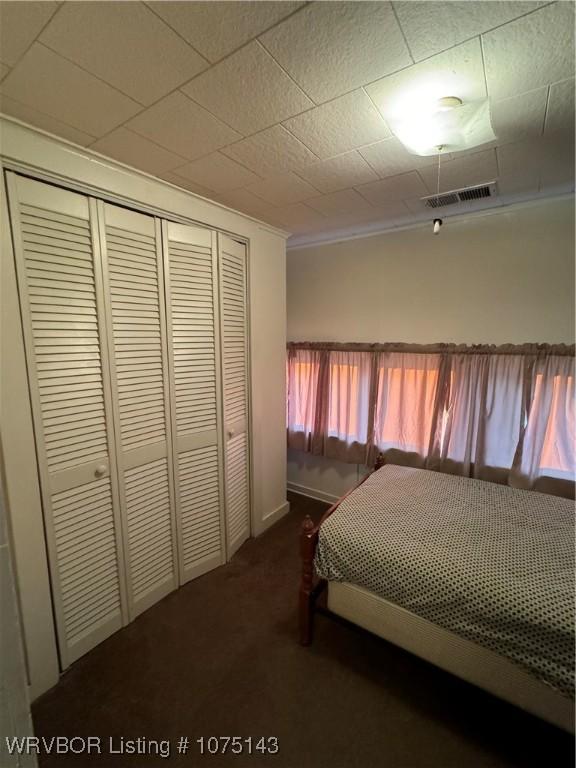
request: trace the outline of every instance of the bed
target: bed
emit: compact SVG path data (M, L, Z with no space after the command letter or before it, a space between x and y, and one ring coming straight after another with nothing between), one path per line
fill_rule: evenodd
M566 730L574 731L574 504L569 500L482 481L378 462L377 470L327 512L317 526L307 517L301 531L300 640L305 646L311 642L314 611L318 596L325 591L328 610L353 622L480 687Z

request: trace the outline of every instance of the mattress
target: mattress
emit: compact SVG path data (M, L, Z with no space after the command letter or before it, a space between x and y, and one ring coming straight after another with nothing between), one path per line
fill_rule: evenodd
M574 514L572 501L467 478L386 464L344 500L320 528L315 564L317 573L328 580L356 584L441 627L503 656L566 697L574 697Z

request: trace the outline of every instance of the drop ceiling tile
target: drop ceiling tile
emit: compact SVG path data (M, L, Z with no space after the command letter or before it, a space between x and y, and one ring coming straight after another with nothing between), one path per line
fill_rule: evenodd
M245 186L260 179L257 175L221 153L216 152L194 161L177 169L178 174L217 192L222 192Z
M298 175L305 179L321 192L327 193L344 189L372 181L378 178L376 174L358 152L354 151L304 167L298 171Z
M254 41L182 87L186 94L246 136L284 120L313 106L312 102L258 42Z
M288 204L300 202L318 195L318 191L307 182L297 176L293 173L288 173L271 177L250 186L248 190L257 196L278 206Z
M91 147L91 149L139 169L155 175L171 170L183 164L185 159L163 148L143 137L123 127L119 127L109 134L95 142Z
M150 105L204 69L208 65L206 61L142 3L136 2L67 2L41 35L40 40L47 46L86 69L144 105Z
M168 0L161 2L152 2L147 4L197 50L211 62L216 62L266 30L302 6L301 2L173 2Z
M390 177L368 184L357 187L357 189L373 206L378 206L403 200L428 195L428 190L417 172L414 171Z
M385 117L387 110L399 98L405 98L407 94L413 94L415 104L423 96L438 98L445 96L457 96L466 103L472 102L486 97L486 88L480 39L476 38L384 78L365 87L367 92Z
M552 85L550 89L548 108L546 116L545 131L546 136L566 135L564 136L574 137L575 109L575 85L574 78L566 81Z
M482 36L488 91L492 99L500 99L553 83L574 76L574 5L570 2L556 2Z
M38 43L34 43L30 49L0 85L1 93L94 136L103 135L138 112L141 106L115 89Z
M440 191L443 192L474 185L495 180L498 176L498 166L496 160L496 153L494 149L480 151L440 163ZM428 194L435 194L437 190L437 166L422 169L418 172L428 188Z
M51 116L44 114L33 108L0 94L0 112L13 117L35 127L77 144L85 147L93 143L96 137L72 127Z
M324 215L343 214L360 213L370 211L372 207L360 194L353 189L348 189L335 192L308 200L307 204Z
M363 224L363 225L380 223L385 224L390 224L400 222L410 218L411 214L405 203L403 201L395 203L392 203L375 208L371 207L364 211L358 211L353 213L332 215L326 217L324 230L338 230L346 227Z
M359 89L283 122L285 127L321 158L328 158L389 137L390 132L383 118L363 90Z
M203 108L193 102L181 92L176 92L164 98L129 122L128 127L166 148L190 160L206 155L241 138L240 134L230 128Z
M394 2L394 8L411 52L417 62L422 60L496 27L528 13L547 3L543 2L472 2L466 1L432 2L426 1Z
M494 102L490 106L492 127L497 138L498 145L540 136L543 131L548 95L548 88L544 87L539 89Z
M359 152L381 178L396 175L436 164L438 160L434 157L414 155L408 152L400 141L394 137L363 148Z
M263 35L260 39L274 57L314 101L321 103L410 65L412 60L389 2L313 2Z
M296 203L294 204L272 209L264 215L265 220L278 226L283 227L294 233L299 233L309 231L313 228L321 227L325 225L326 221L323 216L303 203Z
M501 196L527 196L537 194L539 190L540 176L540 171L533 169L528 169L518 168L512 173L504 174L500 174L498 181L498 191Z
M527 176L531 174L540 173L540 189L553 188L566 185L573 185L574 179L574 142L573 137L565 137L551 136L508 144L497 149L499 167L501 176L508 180L512 180L523 174Z
M193 193L209 199L213 199L215 195L213 191L205 188L179 175L174 171L167 171L158 174L159 177L175 185Z
M17 2L3 0L0 4L0 59L3 63L13 66L26 51L58 8L59 2Z
M240 162L261 176L268 176L284 171L294 170L320 159L282 126L274 126L223 149L224 154Z
M249 190L243 189L230 190L219 196L223 203L236 210L239 210L257 218L261 218L264 214L274 208L271 204L253 194Z

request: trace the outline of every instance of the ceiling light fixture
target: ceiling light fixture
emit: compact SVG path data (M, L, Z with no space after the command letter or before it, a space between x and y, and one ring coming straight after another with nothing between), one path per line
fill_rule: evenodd
M436 155L438 146L442 145L447 152L452 153L472 148L491 141L496 138L491 125L488 100L484 99L465 104L458 96L431 96L421 92L399 98L387 108L383 108L382 112L392 131L410 153L425 156Z

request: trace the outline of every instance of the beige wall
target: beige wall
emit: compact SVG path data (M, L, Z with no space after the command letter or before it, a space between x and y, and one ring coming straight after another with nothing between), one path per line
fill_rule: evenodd
M442 342L481 343L574 342L574 201L564 200L542 202L479 217L446 220L438 237L431 234L431 226L287 252L288 340Z
M438 237L431 234L431 226L287 252L287 293L288 339L293 341L438 342L483 343L574 342L574 199L557 199L535 203L481 216L446 220ZM362 468L290 451L288 458L289 488L329 501L336 499L356 483Z

